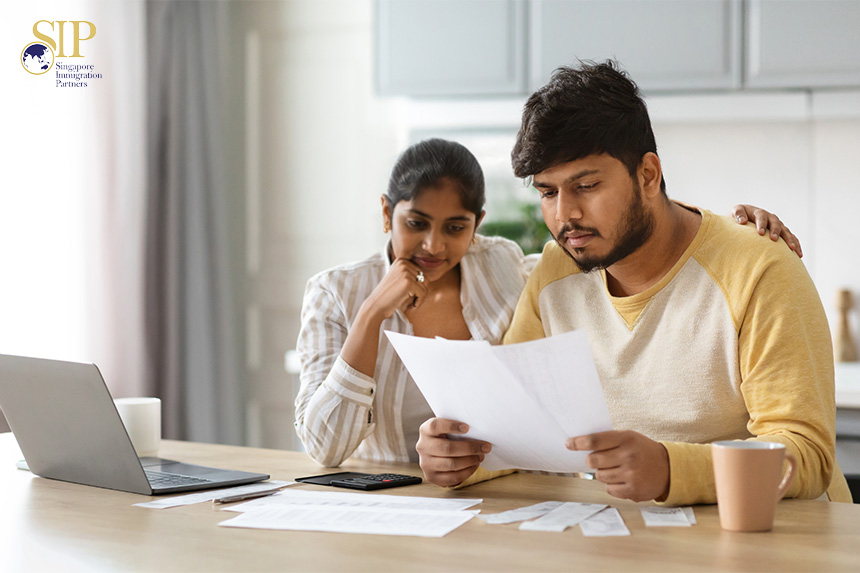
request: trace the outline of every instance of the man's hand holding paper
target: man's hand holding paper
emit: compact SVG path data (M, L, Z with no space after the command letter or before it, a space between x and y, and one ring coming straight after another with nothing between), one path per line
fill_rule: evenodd
M590 451L586 459L588 465L596 470L595 479L607 485L607 493L616 497L640 501L665 499L669 488L669 459L665 446L635 431L608 431L567 439L567 447L572 450Z

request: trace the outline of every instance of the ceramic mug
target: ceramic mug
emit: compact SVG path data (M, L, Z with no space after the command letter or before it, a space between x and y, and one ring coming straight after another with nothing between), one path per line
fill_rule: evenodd
M768 531L772 529L777 502L785 495L794 477L797 465L796 458L787 452L784 444L772 442L754 441L721 441L712 444L712 454L720 522L723 529L731 531ZM783 470L784 460L787 467Z
M161 400L153 397L137 397L135 398L120 398L114 400L115 405L135 449L139 457L156 456L160 444L161 434Z

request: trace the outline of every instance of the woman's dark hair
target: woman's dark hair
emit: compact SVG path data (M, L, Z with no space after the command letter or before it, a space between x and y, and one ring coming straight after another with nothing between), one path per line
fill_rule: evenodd
M554 166L595 154L605 153L622 162L634 178L643 156L650 151L656 153L656 143L647 109L637 86L614 61L608 60L604 63L580 62L579 68L563 67L556 70L549 82L530 96L524 107L521 126L512 153L512 166L517 177L529 177ZM665 192L665 181L661 181L661 189Z
M445 178L454 182L458 188L464 207L480 218L485 201L485 186L483 172L477 160L471 152L462 145L455 142L435 138L422 141L407 148L399 157L393 167L385 197L391 210L398 202L414 200L424 189L435 187Z

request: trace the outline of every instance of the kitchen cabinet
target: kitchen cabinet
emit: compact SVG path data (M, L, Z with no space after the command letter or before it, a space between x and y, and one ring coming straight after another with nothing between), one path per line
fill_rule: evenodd
M546 83L555 68L582 60L618 59L646 94L772 88L860 87L860 0L375 0L376 84L379 95L432 96L525 96Z
M583 59L617 58L645 91L676 91L704 89L727 89L739 87L741 79L741 0L406 0L375 0L375 51L377 92L381 95L434 96L487 96L526 95L546 82L555 68Z
M745 5L746 17L746 58L745 85L752 88L802 88L856 86L860 85L860 2L853 0L748 0Z
M381 95L438 96L482 96L523 94L526 89L525 0L377 0L375 7L375 50L377 91Z
M535 0L530 3L530 60L529 89L534 90L548 82L553 70L561 65L575 64L577 59L601 61L610 58L618 59L644 92L739 88L741 83L741 3L736 0Z

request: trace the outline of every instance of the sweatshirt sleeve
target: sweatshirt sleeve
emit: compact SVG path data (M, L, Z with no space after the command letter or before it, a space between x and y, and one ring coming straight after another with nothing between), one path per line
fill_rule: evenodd
M744 280L723 285L732 306L738 331L738 348L741 379L740 390L749 413L748 430L754 440L783 443L798 462L797 473L786 497L815 499L832 487L830 499L842 501L845 481L835 464L835 406L833 356L829 330L823 308L811 279L800 261L782 245L775 245L785 250L750 269ZM716 503L710 444L664 443L670 458L670 492L665 502L669 504Z

